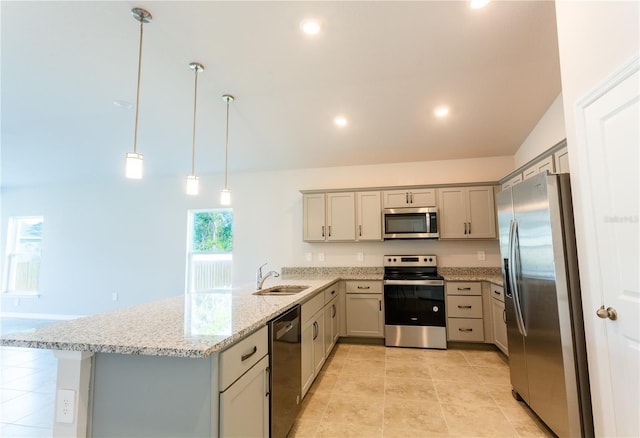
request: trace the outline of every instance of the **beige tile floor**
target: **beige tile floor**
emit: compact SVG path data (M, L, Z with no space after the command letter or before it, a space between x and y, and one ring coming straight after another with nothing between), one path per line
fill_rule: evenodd
M507 358L494 349L461 347L444 350L389 348L379 345L362 345L339 343L334 349L303 402L301 412L289 437L399 437L554 437L553 433L543 425L524 403L515 401L511 394Z

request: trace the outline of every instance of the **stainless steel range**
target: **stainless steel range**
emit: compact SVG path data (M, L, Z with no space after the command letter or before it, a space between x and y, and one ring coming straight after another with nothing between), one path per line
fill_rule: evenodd
M435 255L385 255L384 261L385 338L385 345L390 346L447 349L446 334L446 325L444 279L437 274L437 259Z

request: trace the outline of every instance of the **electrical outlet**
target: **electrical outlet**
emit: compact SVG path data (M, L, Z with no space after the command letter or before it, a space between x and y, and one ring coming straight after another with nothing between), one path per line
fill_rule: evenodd
M112 299L113 301L117 301L118 299L118 294L117 292L113 292L112 295Z
M364 253L362 252L357 252L357 260L360 261L364 261Z
M59 423L74 423L75 405L75 390L61 389L57 391L56 416L56 421Z
M485 251L478 251L477 254L478 260L483 261L484 261L486 257L485 256Z
M323 252L319 252L321 253L318 253L318 260L320 261L324 261L325 259L325 254Z

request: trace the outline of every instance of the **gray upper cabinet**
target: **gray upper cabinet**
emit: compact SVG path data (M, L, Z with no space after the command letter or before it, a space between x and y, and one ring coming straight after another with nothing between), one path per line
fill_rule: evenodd
M339 241L353 241L356 239L355 226L355 194L352 192L338 192L334 193L325 193L303 194L303 240L310 242Z
M356 240L361 241L373 240L378 241L382 240L382 226L381 203L381 193L373 191L356 192L356 219L357 225L356 236Z
M414 207L431 207L436 206L436 190L432 188L418 188L416 189L383 191L383 208L389 208Z
M440 217L439 226L440 239L491 239L496 238L496 227L493 186L480 186L476 187L455 187L438 189Z

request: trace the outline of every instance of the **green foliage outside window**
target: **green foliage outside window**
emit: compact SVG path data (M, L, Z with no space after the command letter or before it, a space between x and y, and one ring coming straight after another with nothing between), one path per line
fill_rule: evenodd
M233 236L232 229L233 215L232 210L222 210L199 212L193 214L194 223L193 244L193 252L231 252L233 248Z

